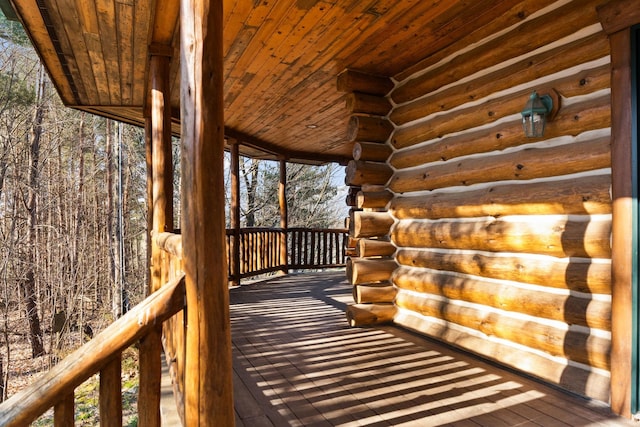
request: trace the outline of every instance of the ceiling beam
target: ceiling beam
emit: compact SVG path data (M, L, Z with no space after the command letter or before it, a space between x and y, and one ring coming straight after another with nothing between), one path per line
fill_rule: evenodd
M279 158L283 158L287 160L306 160L316 162L326 163L333 162L341 164L346 164L350 159L343 156L328 154L316 153L294 150L288 150L274 144L229 128L225 126L225 136L237 140L239 144L273 155Z
M174 38L180 14L180 2L176 1L157 1L153 21L151 44L158 44L171 46Z
M269 157L273 157L273 160L283 159L303 163L307 162L314 163L338 163L345 166L351 158L332 154L317 153L295 150L289 150L271 143L228 127L225 127L224 133L225 137L237 140L239 144L264 153ZM134 107L130 107L130 110L139 110L139 120L131 119L132 114L117 114L118 108L109 108L97 106L84 106L70 105L70 107L126 123L142 127L144 126L143 107L139 106ZM173 135L179 138L180 134L175 130L179 128L180 120L180 116L174 108L172 114Z

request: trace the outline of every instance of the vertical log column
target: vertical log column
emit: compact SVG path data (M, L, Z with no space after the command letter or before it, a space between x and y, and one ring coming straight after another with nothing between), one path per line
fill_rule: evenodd
M239 165L239 144L237 140L230 140L231 148L231 162L230 166L231 184L230 222L233 233L231 244L231 285L234 286L239 286L241 280L240 276L241 272L240 267L240 188Z
M182 234L187 306L187 315L185 399L185 426L233 426L235 422L232 389L232 367L226 250L224 184L223 168L224 140L222 60L223 56L222 38L223 20L222 2L213 0L182 0L181 5L181 107L182 129Z
M385 95L394 87L390 79L347 70L338 76L338 91L347 92L347 109L352 113L348 130L348 139L354 143L353 154L354 159L347 166L345 182L351 187L346 201L351 208L349 226L349 241L353 246L348 250L350 257L347 262L347 276L353 287L353 296L356 303L347 308L347 319L352 326L369 325L391 321L395 312L394 304L395 289L389 281L396 266L393 256L395 249L388 238L393 219L386 211L386 206L393 195L384 187L393 172L386 162L392 151L387 142L394 129L387 117L392 107Z
M153 223L153 233L156 234L173 230L173 177L171 139L170 83L169 79L171 50L169 46L153 45L150 48L151 126L152 184ZM156 291L167 277L161 277L161 252L154 243L152 249L152 291Z
M613 200L612 215L612 317L611 322L612 336L611 361L611 406L613 411L627 417L631 416L630 401L631 393L632 321L633 294L632 290L633 264L631 258L633 253L632 236L629 230L633 230L633 201L631 192L632 174L631 120L630 77L630 30L624 33L620 32L611 35L612 53L612 193Z
M612 199L612 239L611 262L612 266L611 347L610 359L611 371L611 395L610 402L612 411L626 417L631 417L632 375L635 369L632 365L633 343L632 333L634 296L633 289L633 237L631 232L637 220L633 215L633 167L632 102L632 84L631 63L632 59L631 44L632 33L630 27L640 22L640 12L635 3L622 0L614 0L598 8L599 17L604 30L609 36L611 51L611 125Z
M280 178L278 192L280 215L281 240L280 241L280 264L282 267L281 271L286 274L288 273L288 246L287 242L288 230L288 208L286 196L287 176L287 164L286 159L281 159L279 171L280 173Z
M150 214L152 234L173 230L173 177L171 135L170 86L169 78L171 47L163 45L150 45L150 78L151 100L150 111L145 124L147 150L147 191L151 201L148 213ZM150 426L160 426L160 419L161 347L161 329L151 332L140 344L140 366L139 419L142 424ZM149 293L157 291L168 278L162 267L162 252L153 239L150 239L151 255Z

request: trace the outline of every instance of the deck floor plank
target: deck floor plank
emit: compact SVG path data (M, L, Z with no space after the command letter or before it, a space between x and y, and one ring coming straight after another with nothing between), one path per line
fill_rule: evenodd
M231 312L237 425L250 427L323 426L451 426L459 427L495 426L632 426L632 422L612 416L604 405L594 404L536 381L397 327L349 328L344 315L345 304L352 302L350 285L344 279L344 272L280 275L269 280L242 286L231 290Z

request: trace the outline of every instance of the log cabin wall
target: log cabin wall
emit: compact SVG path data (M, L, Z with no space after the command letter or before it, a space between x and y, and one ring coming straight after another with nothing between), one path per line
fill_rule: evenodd
M610 375L611 259L610 61L608 40L599 23L595 7L603 1L565 1L545 1L543 9L529 10L526 2L480 31L485 35L477 43L449 46L439 57L427 59L397 76L397 84L389 96L394 108L388 116L396 128L388 143L394 149L387 162L394 172L386 187L395 195L387 207L394 223L390 234L398 266L391 279L396 289L394 322L523 371L570 390L606 402L609 398ZM561 96L561 107L555 119L548 123L544 138L528 139L523 134L520 112L533 88L542 94L555 90Z

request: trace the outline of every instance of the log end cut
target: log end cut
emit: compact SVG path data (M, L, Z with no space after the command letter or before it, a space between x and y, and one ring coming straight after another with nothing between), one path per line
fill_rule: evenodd
M356 327L369 326L390 323L392 322L397 309L391 302L386 304L352 304L347 307L346 312L347 321L351 327Z

